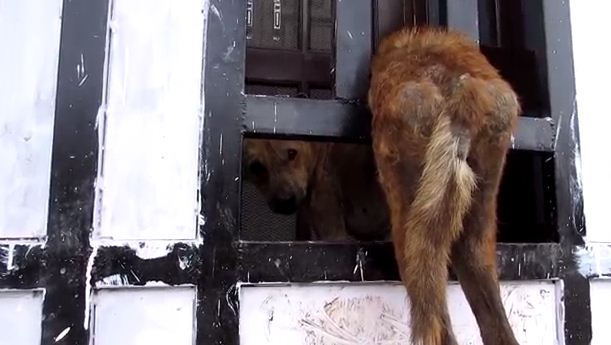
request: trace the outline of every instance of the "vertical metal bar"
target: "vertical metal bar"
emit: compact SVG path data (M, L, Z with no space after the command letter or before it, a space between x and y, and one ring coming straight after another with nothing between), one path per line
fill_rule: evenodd
M198 286L197 337L197 344L239 344L238 321L238 298L236 292L236 280L237 254L235 246L239 235L239 206L241 151L241 133L243 116L245 111L244 80L245 76L246 22L247 9L245 1L233 1L211 0L208 14L204 69L205 77L203 88L204 98L204 126L202 154L202 176L201 197L203 225L201 229L203 240L201 248L201 280Z
M497 0L483 0L478 2L478 10L480 41L483 45L495 46L499 46L498 33L498 21L499 19L497 9Z
M583 244L583 237L585 233L581 185L576 170L576 165L579 154L579 133L575 94L575 89L571 34L568 2L557 2L553 0L545 0L543 10L544 15L547 67L548 73L547 77L551 111L551 117L556 125L557 139L555 147L557 208L558 218L558 229L562 238L571 243L578 245Z
M547 83L549 91L551 114L555 124L557 134L554 154L557 228L565 254L563 261L566 266L566 275L563 279L564 285L565 320L564 327L566 345L582 345L589 344L592 337L589 288L587 278L581 275L578 269L578 261L574 253L575 246L584 244L585 229L583 211L583 200L580 179L577 173L576 166L579 155L579 131L575 98L575 88L569 2L550 0L543 0L543 16L545 31L547 70Z
M310 41L310 0L301 0L300 23L300 37L302 57L302 67L301 69L303 74L308 70L305 66L310 58L309 59ZM309 95L309 86L306 80L305 75L302 75L299 87L299 92Z
M425 8L426 18L426 24L433 26L443 26L445 21L443 17L442 12L443 0L422 0Z
M405 25L412 26L413 12L411 1L395 0L375 0L374 21L374 42L377 46L382 39L392 32L399 29Z
M502 41L501 18L500 1L502 0L494 0L495 23L496 27L496 45L500 45Z
M88 334L84 328L87 262L90 252L89 241L94 201L94 183L97 170L98 136L96 120L102 100L108 9L108 0L82 1L64 0L63 9L52 160L48 234L46 249L46 290L43 308L42 344L56 344L55 337L69 329L62 340L62 344L88 344Z
M446 0L447 27L462 32L468 35L477 42L479 42L479 31L478 0Z
M335 97L343 99L355 99L364 97L367 93L369 70L372 47L372 0L354 0L348 1L336 0L336 36Z

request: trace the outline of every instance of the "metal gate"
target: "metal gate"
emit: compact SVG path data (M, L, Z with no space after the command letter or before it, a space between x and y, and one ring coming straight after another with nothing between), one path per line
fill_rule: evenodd
M579 150L569 11L569 1L520 1L521 6L511 6L508 1L457 1L339 0L330 2L332 10L312 25L313 6L324 6L324 1L168 0L20 0L0 0L0 42L3 48L0 105L5 111L1 159L15 166L0 181L0 216L0 308L9 323L11 310L30 309L29 322L0 336L0 344L82 344L155 343L240 344L241 293L251 286L324 282L361 283L399 280L390 243L324 243L252 239L241 232L241 149L244 135L367 143L369 139L369 114L362 100L367 87L369 58L379 38L399 26L426 23L445 25L463 30L479 41L487 55L515 85L527 107L514 139L513 158L516 168L507 172L506 200L517 200L520 181L536 184L531 218L537 220L503 239L497 250L501 280L522 282L538 280L553 281L561 297L558 324L566 344L588 344L591 338L590 277L611 275L610 265L585 273L578 264L597 254L583 246L585 233L581 187L575 164ZM333 38L312 50L312 27ZM517 228L516 213L508 206L498 212ZM253 94L266 92L265 83L293 97ZM259 34L288 46L265 46L265 38L256 41ZM272 21L269 33L257 33L257 26ZM531 165L524 177L518 177L522 160ZM36 329L38 310L41 316L40 330L24 336L22 331ZM282 31L292 22L295 32ZM25 119L36 114L32 123Z

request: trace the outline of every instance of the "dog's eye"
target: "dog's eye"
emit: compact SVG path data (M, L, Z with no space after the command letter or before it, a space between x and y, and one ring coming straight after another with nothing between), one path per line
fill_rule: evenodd
M263 164L262 163L258 161L255 161L251 163L248 168L251 174L256 175L261 174L265 172L265 168Z
M288 149L287 152L288 159L292 161L293 160L296 158L298 151L294 149Z

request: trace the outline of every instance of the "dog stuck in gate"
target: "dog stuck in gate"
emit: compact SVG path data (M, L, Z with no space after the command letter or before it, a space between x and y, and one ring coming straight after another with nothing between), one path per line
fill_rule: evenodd
M410 298L412 340L414 344L433 345L456 344L446 304L447 268L450 263L457 276L477 321L484 345L516 345L517 341L510 327L500 296L496 265L496 199L506 156L520 108L515 92L481 53L477 44L462 34L441 28L413 28L394 32L381 42L373 58L368 103L373 115L372 129L373 149L381 184L390 209L393 245L401 277Z
M339 149L334 144L273 140L247 140L245 148L245 178L254 183L265 196L272 210L281 213L297 211L299 227L313 239L333 239L366 234L377 226L390 222L391 236L401 279L410 298L411 330L412 343L418 345L456 345L445 298L450 265L456 274L476 319L484 345L517 345L501 300L496 267L496 199L507 153L520 108L515 92L479 50L477 44L462 34L441 28L407 28L395 32L383 39L373 57L368 102L372 115L373 151L359 155L349 150ZM357 176L368 169L376 170L380 185ZM354 211L364 201L368 209L381 211L355 216ZM360 222L363 226L351 230L351 219L371 218ZM344 181L350 178L359 185L357 192ZM358 168L359 163L369 168Z
M297 228L297 240L316 240L327 241L358 240L367 241L388 239L390 228L388 210L382 190L377 180L375 164L371 147L367 145L302 141L246 138L244 142L244 179L253 183L266 200L269 207L273 212L281 214L296 214Z

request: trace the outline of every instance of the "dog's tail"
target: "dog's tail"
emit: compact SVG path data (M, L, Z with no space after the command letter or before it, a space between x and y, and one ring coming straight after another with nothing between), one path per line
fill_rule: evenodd
M476 112L488 105L478 103L475 86L471 78L460 80L452 98L445 103L445 108L438 116L424 155L423 168L415 195L408 214L406 226L418 232L429 234L428 238L454 242L461 232L463 227L463 220L471 205L474 191L476 187L476 176L467 162L472 138L479 129L474 116Z
M402 277L408 288L411 298L416 300L411 309L412 325L412 343L422 345L442 345L443 332L451 329L449 321L443 318L445 312L445 287L447 283L447 268L452 244L459 236L463 229L463 219L471 206L476 183L475 173L467 163L473 131L471 119L464 117L474 115L461 110L472 107L462 96L455 93L456 103L453 99L446 101L443 111L437 115L435 125L426 147L420 179L412 202L406 215L404 227L410 237L403 241L403 271ZM427 296L426 303L419 303L419 296Z

